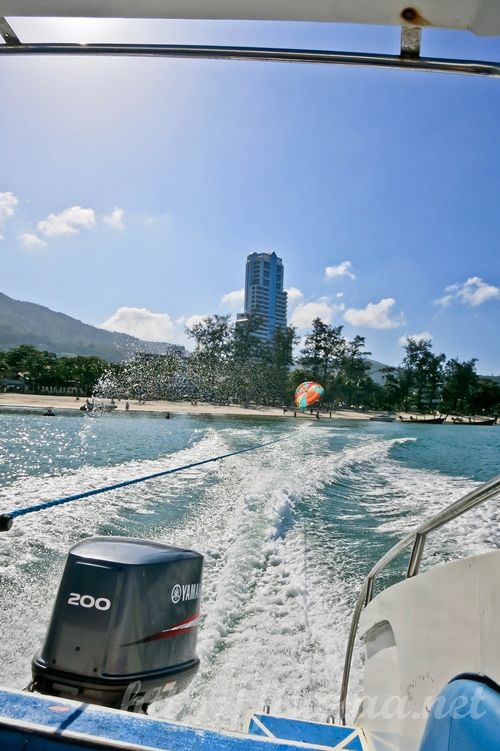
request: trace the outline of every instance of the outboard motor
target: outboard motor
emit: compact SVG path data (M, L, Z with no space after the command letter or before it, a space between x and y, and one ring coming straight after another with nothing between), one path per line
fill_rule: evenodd
M152 701L177 694L188 685L200 665L195 652L200 603L203 557L194 551L130 538L96 537L79 542L70 550L43 649L32 659L33 689L42 693L133 711L145 711Z

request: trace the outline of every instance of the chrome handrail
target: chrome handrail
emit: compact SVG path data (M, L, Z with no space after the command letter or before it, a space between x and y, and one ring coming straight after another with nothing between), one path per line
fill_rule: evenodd
M500 79L500 62L418 57L405 54L379 54L320 50L201 45L92 43L23 43L5 27L1 18L0 30L4 27L4 39L11 41L0 45L0 55L109 56L184 58L202 60L258 61L361 66L396 69L484 76Z
M417 575L425 544L427 535L457 518L500 493L500 475L470 492L428 520L424 522L394 545L372 568L363 582L353 613L346 652L340 698L339 716L341 724L345 725L346 705L351 665L357 631L362 610L369 604L373 597L374 584L377 576L398 554L413 544L407 571L407 578Z

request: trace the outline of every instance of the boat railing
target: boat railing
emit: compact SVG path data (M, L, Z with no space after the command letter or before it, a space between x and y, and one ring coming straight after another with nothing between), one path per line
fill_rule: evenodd
M167 57L174 58L282 62L359 66L475 75L500 78L500 63L480 60L463 60L421 57L420 53L422 28L415 24L414 9L408 8L402 12L403 21L411 24L401 26L400 55L319 50L230 46L127 43L66 43L22 42L5 17L0 15L0 35L5 43L0 45L0 54L14 55L87 56ZM103 7L97 17L127 18L127 14L118 16L115 1L112 16L108 15ZM37 8L26 12L26 16L44 17L44 13ZM84 10L80 1L78 13L82 15L93 16L95 11ZM168 15L148 12L145 17L169 17ZM50 16L50 11L46 11L45 17Z
M346 652L340 698L339 715L341 724L345 725L346 719L346 705L350 673L354 648L360 617L363 610L373 598L375 581L382 570L403 551L412 546L407 570L406 579L418 574L426 541L428 535L500 493L500 475L481 485L424 522L394 545L373 567L363 582L353 613Z

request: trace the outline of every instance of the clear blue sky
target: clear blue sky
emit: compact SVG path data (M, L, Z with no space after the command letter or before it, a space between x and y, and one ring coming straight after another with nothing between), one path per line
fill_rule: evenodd
M303 328L315 313L344 326L346 335L362 334L374 358L397 365L402 356L400 340L405 334L431 336L435 350L464 359L478 357L480 373L500 373L498 334L500 318L500 81L456 76L321 66L175 60L8 58L0 58L2 90L0 196L0 291L18 299L34 301L96 325L116 326L144 337L183 341L183 325L197 315L240 311L246 254L273 249L285 263L285 287L293 287L289 318ZM209 43L234 43L397 52L398 29L304 24L196 22L95 22L11 20L21 38ZM479 39L468 33L428 31L424 37L423 54L500 60L500 39Z

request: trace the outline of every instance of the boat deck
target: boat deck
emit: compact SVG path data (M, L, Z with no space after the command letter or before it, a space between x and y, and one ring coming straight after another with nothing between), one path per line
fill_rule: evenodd
M312 751L340 748L346 751L363 751L365 747L359 729L318 723L297 721L265 715L254 715L250 724L250 735L199 729L144 716L63 699L13 690L1 689L0 694L0 748L15 751L59 751L64 748L77 749L116 749L132 751L210 751L295 751L306 748Z

